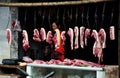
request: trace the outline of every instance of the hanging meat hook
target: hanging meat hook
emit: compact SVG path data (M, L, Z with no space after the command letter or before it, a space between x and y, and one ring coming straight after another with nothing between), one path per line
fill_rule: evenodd
M46 11L46 7L43 12L42 19L42 27L44 22Z
M65 30L66 30L65 23L65 16L66 8L64 8L63 17L63 25Z
M72 6L71 9L70 20L72 20Z
M105 6L106 4L104 2L102 14L101 26L102 28L103 26L104 18Z
M34 26L36 29L36 8L34 11Z
M72 28L72 8L71 6L70 13L68 10L68 14L70 25Z
M25 10L24 22L23 29L25 29L27 17L27 7Z
M70 17L69 7L63 10L66 10L67 17L68 23L69 28L71 26L70 22L71 22L69 15Z
M78 12L78 5L76 8L75 20L75 26L77 24Z
M51 8L49 9L48 20L50 28L50 30L52 30L51 25L51 14L50 16L51 12Z
M82 20L82 26L84 26L84 22L83 24L84 20L83 22L84 16L84 7L82 7L82 12L81 16Z
M95 12L95 16L94 14L95 21L94 26L96 30L97 28L97 7L96 5Z
M70 15L69 9L67 11L68 19Z
M38 10L38 14L41 16L42 15L41 10L41 6Z
M59 7L57 10L57 24L59 21Z
M71 6L70 15L70 22L72 26L72 8Z
M89 8L88 6L87 12L87 16L86 16L88 28L90 28L89 19Z
M114 14L114 9L112 7L111 17L110 21L110 25L111 25L113 20Z

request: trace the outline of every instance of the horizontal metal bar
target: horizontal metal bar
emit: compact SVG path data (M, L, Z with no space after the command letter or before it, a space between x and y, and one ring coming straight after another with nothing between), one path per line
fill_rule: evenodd
M11 2L2 2L1 1L0 6L9 7L29 7L33 6L31 7L42 6L52 6L65 5L76 5L80 4L93 3L101 2L114 1L112 0L81 0L79 1L68 1L54 2L39 2L29 3L25 3L13 2L15 3Z

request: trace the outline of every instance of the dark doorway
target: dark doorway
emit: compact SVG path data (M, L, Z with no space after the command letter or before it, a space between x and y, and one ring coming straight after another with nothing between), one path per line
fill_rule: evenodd
M19 8L19 19L21 24L21 28L27 30L29 37L30 47L31 45L30 50L31 51L33 52L33 56L32 54L31 57L37 57L34 53L38 51L39 51L39 44L35 42L32 39L33 35L33 31L36 27L39 31L41 27L44 27L46 29L46 33L49 30L51 30L50 26L53 21L57 22L61 27L61 29L67 31L69 27L73 28L76 26L80 27L80 26L84 25L86 29L88 27L87 18L86 20L87 16L88 9L89 7L89 21L90 29L96 29L98 32L102 26L105 30L107 35L106 46L106 48L102 50L104 55L103 58L103 64L111 65L118 64L118 3L114 1L115 2L106 2L105 13L104 11L105 17L104 15L104 20L101 27L102 15L104 2L100 3L95 3L76 5L58 6L36 7L23 7ZM98 59L92 54L92 50L94 42L94 40L93 38L89 38L88 41L88 46L84 47L84 49L80 48L76 50L70 50L70 45L69 38L70 37L66 36L67 38L65 48L65 57L71 59L81 59L90 61L95 62L97 62ZM19 58L21 58L27 53L23 50L22 45L22 35L23 34L19 33ZM109 27L112 25L116 26L115 27L115 37L116 39L112 41L112 40L109 39ZM94 15L95 17L96 7L97 9L97 23L95 26L95 20ZM111 14L113 11L113 18L111 22ZM83 21L82 23L82 18L81 16L83 12ZM77 17L77 21L76 18L76 11L78 16ZM57 15L59 15L59 19L57 19ZM19 0L22 2L24 2L24 0ZM64 21L63 22L63 17L65 17ZM29 0L25 2L30 2L30 0ZM72 20L71 17L70 17L72 14ZM44 1L46 0L42 0L40 1ZM50 13L50 17L49 19L49 15ZM32 3L33 0L31 0ZM44 17L44 21L43 19Z

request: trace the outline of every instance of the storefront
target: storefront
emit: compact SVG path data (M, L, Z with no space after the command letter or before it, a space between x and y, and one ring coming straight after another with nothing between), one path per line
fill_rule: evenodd
M52 23L55 22L59 25L61 30L66 32L64 36L65 36L66 40L64 41L65 45L64 44L65 54L64 52L65 59L76 60L74 59L79 59L91 62L98 63L98 60L100 65L105 65L108 70L109 68L112 72L107 71L107 74L113 73L112 69L114 69L114 72L119 70L116 70L118 66L118 61L119 47L118 49L119 43L119 23L118 19L119 15L118 2L116 1L107 1L101 0L91 1L78 1L80 0L72 1L58 1L56 2L52 1L50 2L46 0L44 1L35 1L31 0L27 1L21 0L17 2L19 3L0 3L1 7L10 7L10 11L11 19L10 23L12 23L12 26L9 25L7 28L11 28L10 29L12 33L11 36L12 40L10 48L10 57L13 58L17 58L21 59L25 56L29 56L33 60L42 60L46 61L45 56L44 58L46 44L37 42L33 39L34 33L34 29L36 29L40 32L41 28L45 29L46 36L48 32L49 31L53 31L52 28ZM27 32L28 36L29 48L27 48L27 49L23 47L23 41L24 37L23 34L23 30ZM63 74L65 77L70 78L74 77L75 78L86 78L86 76L82 76L74 73L72 76L71 72L66 74L69 76L65 76L65 74ZM19 27L21 28L14 28L13 23L16 19L20 22ZM95 55L95 47L99 48L98 53L99 54ZM70 36L68 33L70 27L73 31ZM85 34L87 32L86 29L90 29L89 35ZM78 29L78 33L75 32L75 27L79 28ZM94 74L96 73L91 73L94 75L90 77L98 77ZM101 38L100 47L99 46L99 42L95 43L96 41L100 41ZM100 34L100 30L102 29L103 31L101 36ZM53 65L52 71L58 71L58 69L53 70L54 66ZM112 33L111 34L110 28L113 27ZM63 75L61 73L65 70L61 70L61 71L59 75ZM71 43L71 36L72 35L73 35L73 39ZM52 56L47 56L50 57L47 61L50 61L51 57ZM45 69L43 67L43 69L39 69L38 71L43 70ZM78 70L74 70L72 71L77 71L78 74L79 72ZM43 75L47 74L46 73L45 71L42 75ZM36 66L36 64L32 64L32 66ZM82 26L85 29L81 30ZM111 66L112 65L111 69L107 66ZM92 33L96 33L97 31L97 35ZM60 76L60 78L63 78L63 76ZM81 31L83 32L81 35ZM77 45L77 49L76 47L75 45ZM49 50L50 54L51 50ZM56 76L52 78L56 78ZM66 69L65 71L68 72ZM93 34L93 36L90 35ZM27 65L30 66L30 64ZM59 65L58 68L60 68ZM35 73L34 76L36 76ZM69 75L71 74L71 77ZM86 39L87 41L84 40ZM41 47L42 44L42 49ZM34 71L29 71L32 72ZM118 76L118 71L117 74ZM112 38L111 37L112 34Z

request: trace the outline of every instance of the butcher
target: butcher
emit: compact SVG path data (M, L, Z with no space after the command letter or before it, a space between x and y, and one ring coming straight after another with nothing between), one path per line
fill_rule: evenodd
M64 49L64 44L63 46L64 42L61 37L61 35L62 31L61 31L58 26L54 21L52 24L52 28L55 33L52 39L54 47L54 50L52 54L52 58L58 60L64 61L64 54L65 50Z

